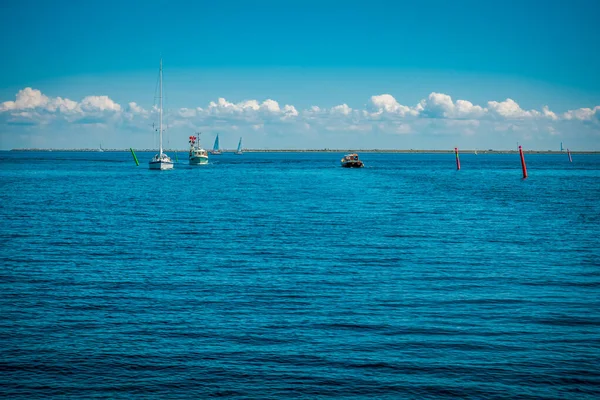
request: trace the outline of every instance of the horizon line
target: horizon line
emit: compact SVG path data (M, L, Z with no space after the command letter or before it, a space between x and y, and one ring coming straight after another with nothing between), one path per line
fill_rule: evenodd
M242 149L242 153L292 153L296 152L319 153L345 153L352 152L375 153L454 153L455 149L362 149L356 148L352 149L334 149L324 148L322 149ZM15 148L8 150L0 150L0 151L29 152L94 152L129 152L131 148L102 149L102 151L94 148ZM518 153L519 149L466 149L462 150L458 148L459 153L479 153L483 154L498 153ZM523 149L523 152L543 154L566 154L567 150L551 150ZM569 150L572 154L600 154L600 150ZM163 152L187 152L187 149L164 149ZM156 152L156 149L133 149L137 152ZM237 149L222 149L222 153L235 153Z

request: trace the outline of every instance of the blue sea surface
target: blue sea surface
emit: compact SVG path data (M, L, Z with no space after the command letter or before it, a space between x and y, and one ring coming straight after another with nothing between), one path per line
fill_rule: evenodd
M596 399L600 397L600 161L599 155L554 155L525 154L530 178L522 179L519 155L461 154L462 169L456 172L454 154L361 154L365 169L341 169L339 153L253 153L212 156L208 166L191 167L182 162L172 171L148 171L149 152L138 154L141 165L136 167L129 153L0 152L0 395L10 398L280 398L423 399L427 398Z

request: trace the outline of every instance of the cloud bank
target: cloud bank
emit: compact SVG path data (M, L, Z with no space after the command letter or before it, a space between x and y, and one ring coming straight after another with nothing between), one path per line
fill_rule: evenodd
M168 110L168 123L171 128L213 130L273 134L325 134L329 132L343 132L358 135L367 133L409 135L427 134L438 135L475 135L484 131L490 134L501 132L544 132L548 135L560 135L568 125L571 131L573 123L584 127L593 135L600 136L600 106L555 112L544 106L540 109L523 109L514 99L491 100L481 106L462 99L454 100L449 94L433 92L414 105L403 105L392 94L380 94L371 96L363 107L353 108L344 103L329 108L316 105L301 110L290 104L281 104L272 99L257 100L253 99L233 102L221 97L203 106L192 105L174 110ZM145 108L133 101L123 106L119 104L106 95L89 95L78 101L60 97L49 97L37 89L28 87L19 91L14 99L0 103L0 124L5 125L101 124L109 128L130 127L147 127L158 111L156 107Z

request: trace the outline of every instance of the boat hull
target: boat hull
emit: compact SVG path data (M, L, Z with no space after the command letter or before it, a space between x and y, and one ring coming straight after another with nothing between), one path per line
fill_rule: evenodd
M158 161L151 161L149 164L149 169L154 170L168 170L173 169L173 164L172 162Z
M189 165L203 165L208 164L208 157L190 157L189 160Z
M341 165L342 167L347 168L360 168L364 167L364 164L360 161L351 161L349 162L342 162Z

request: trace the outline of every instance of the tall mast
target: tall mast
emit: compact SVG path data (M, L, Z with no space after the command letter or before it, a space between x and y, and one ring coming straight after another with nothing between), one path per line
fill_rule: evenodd
M160 115L159 119L160 119L159 125L160 147L160 155L162 160L163 148L162 138L163 128L163 106L162 85L162 57L160 60L160 68L159 72L160 82L160 92L159 90L160 106L159 115Z

